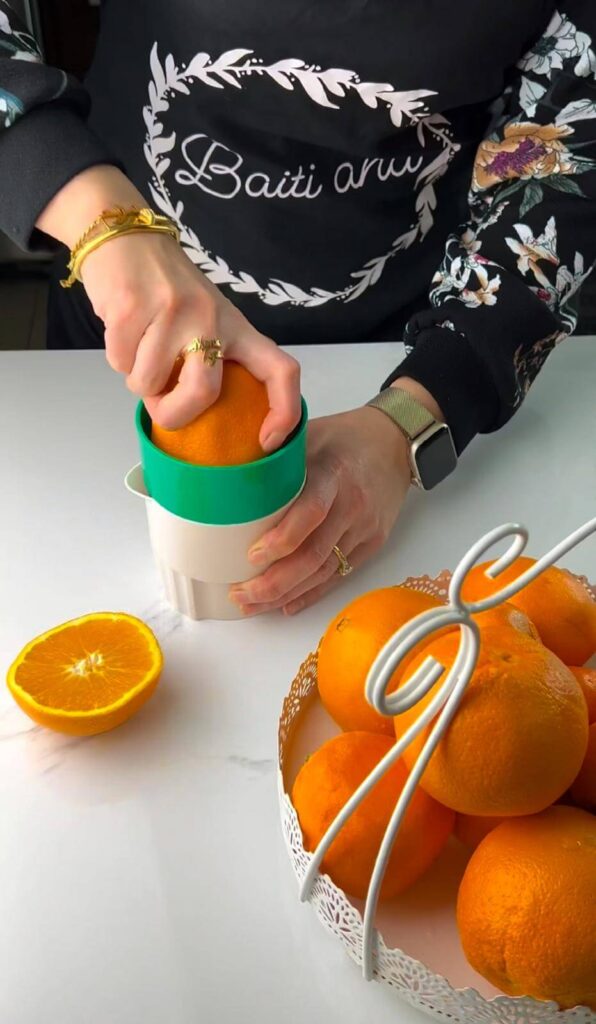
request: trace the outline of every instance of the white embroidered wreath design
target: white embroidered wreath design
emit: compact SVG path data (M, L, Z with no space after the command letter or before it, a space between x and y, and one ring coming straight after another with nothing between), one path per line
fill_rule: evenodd
M236 49L225 52L213 61L207 53L197 53L187 66L179 68L169 53L162 67L155 42L150 55L151 79L148 86L149 102L142 110L147 130L144 152L154 176L149 186L155 204L180 227L181 242L188 256L214 284L229 286L234 292L256 293L265 304L274 305L288 303L295 306L314 307L333 300L353 301L379 280L388 261L399 251L410 247L416 239L422 240L431 228L436 201L434 183L443 174L459 146L453 140L449 122L443 115L429 112L423 98L435 94L429 90L396 91L389 83L362 82L355 72L336 68L324 70L291 57L266 66L247 49ZM174 207L164 177L171 160L165 155L175 147L176 133L165 136L160 115L169 109L169 100L176 92L189 94L188 81L195 79L212 88L223 88L227 85L242 89L242 79L251 75L268 75L278 86L292 91L296 82L318 105L338 109L331 97L343 98L348 91L355 92L366 106L376 108L380 102L387 107L393 124L399 128L405 119L416 125L419 144L424 148L427 134L441 142L441 152L418 175L415 182L417 221L404 233L394 240L389 251L372 259L350 274L352 281L344 288L335 292L316 287L306 291L294 284L273 278L264 287L245 271L233 272L223 258L206 250L195 233L183 223L184 205L179 200Z

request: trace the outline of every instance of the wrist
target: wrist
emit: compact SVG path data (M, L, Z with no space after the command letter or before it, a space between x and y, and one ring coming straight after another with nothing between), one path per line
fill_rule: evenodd
M400 377L391 384L390 387L399 390L406 391L430 412L433 417L440 422L445 422L445 417L438 403L429 391L417 381L411 378L405 377Z
M365 406L353 411L358 424L369 441L373 441L375 449L389 473L401 472L411 479L408 443L404 435L389 418L370 406Z
M110 165L97 165L87 169L74 177L60 189L40 214L36 223L37 228L61 242L71 249L93 221L103 210L117 206L147 206L145 199L132 183L117 167Z
M443 480L457 465L457 456L449 428L443 420L440 407L429 392L412 379L402 377L392 386L385 389L367 403L370 408L384 417L405 440L412 481L425 490L430 490Z

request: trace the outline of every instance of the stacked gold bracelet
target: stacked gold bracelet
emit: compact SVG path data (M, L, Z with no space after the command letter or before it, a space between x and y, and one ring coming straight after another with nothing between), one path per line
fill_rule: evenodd
M149 208L130 208L126 210L120 207L103 211L89 227L75 245L72 250L67 268L69 272L69 277L59 282L63 288L70 288L77 280L81 281L80 272L83 261L90 253L114 237L122 235L147 231L169 234L179 242L179 232L177 226L168 217L157 214Z

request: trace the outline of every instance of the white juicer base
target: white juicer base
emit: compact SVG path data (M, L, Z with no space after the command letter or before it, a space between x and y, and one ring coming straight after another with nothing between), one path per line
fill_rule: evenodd
M175 515L156 503L147 493L143 478L142 466L138 464L130 470L125 479L125 485L131 493L145 500L151 544L155 561L160 573L168 601L174 609L193 620L206 619L230 620L243 618L239 607L229 599L229 591L232 584L246 581L262 573L266 565L257 568L248 561L248 549L264 534L278 524L303 488L285 506L268 516L251 522L223 526L193 522Z

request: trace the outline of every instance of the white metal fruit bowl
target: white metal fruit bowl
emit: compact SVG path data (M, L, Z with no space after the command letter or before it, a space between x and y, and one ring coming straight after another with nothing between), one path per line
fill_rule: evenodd
M581 1007L561 1011L555 1003L526 998L511 998L500 993L470 967L461 949L455 919L457 890L468 854L454 839L428 874L398 899L373 908L374 929L370 924L371 909L362 901L349 898L329 877L318 872L324 838L315 854L305 851L300 826L289 795L297 773L306 756L339 731L321 705L317 692L317 655L311 654L301 667L284 702L279 723L278 782L282 828L301 897L310 902L323 926L333 934L363 971L364 976L392 987L405 1001L435 1017L468 1024L547 1024L596 1024L596 1012ZM528 536L521 527L505 526L479 541L460 563L454 575L460 574L460 584L472 564L497 540L513 534L517 538L497 564L503 569L522 551ZM400 656L406 653L409 624L386 645L371 670L367 684L369 700L384 669L388 681ZM452 576L447 570L434 579L423 577L405 580L405 585L436 596L453 609L458 605ZM534 576L596 530L594 519L538 561ZM475 665L475 657L466 659L464 650L459 672L460 700ZM447 701L459 682L453 677L450 687L445 683ZM511 587L503 589L497 604L511 596ZM596 587L582 581L596 601ZM381 711L384 696L370 702ZM460 621L465 624L465 606Z

